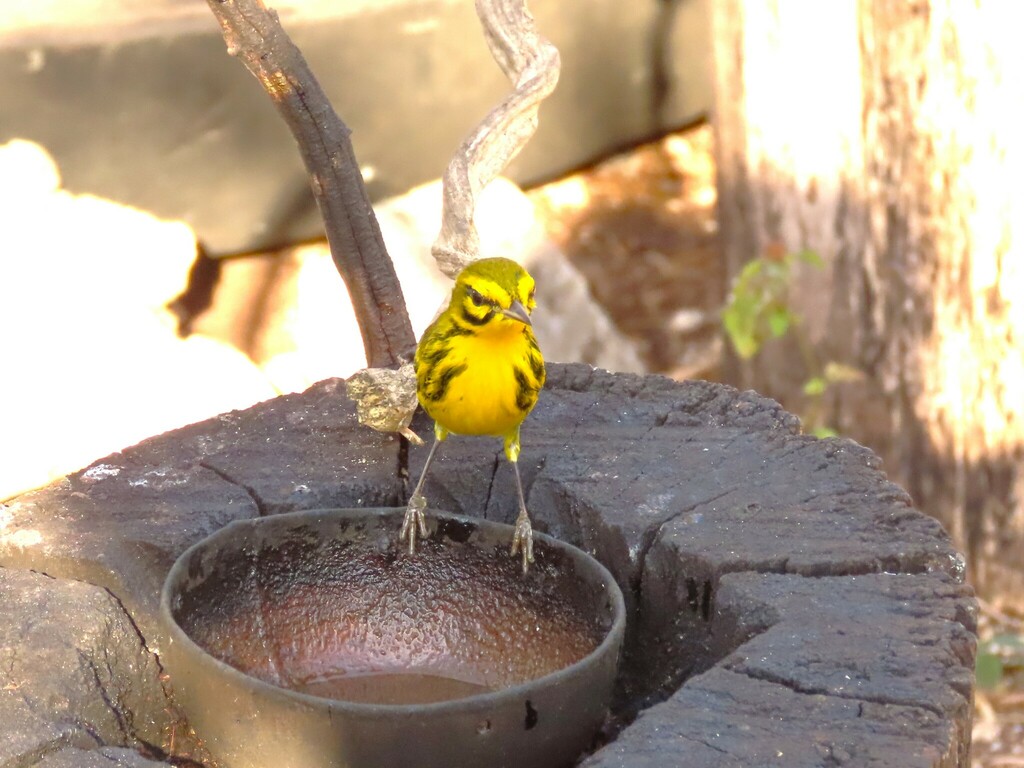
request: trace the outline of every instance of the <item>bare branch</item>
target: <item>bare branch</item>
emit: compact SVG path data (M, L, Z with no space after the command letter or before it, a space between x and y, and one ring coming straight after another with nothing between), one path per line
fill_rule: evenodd
M388 255L361 176L349 136L350 131L335 112L299 51L281 27L276 12L267 9L261 0L207 0L219 23L230 54L238 56L267 92L291 130L299 146L324 223L333 258L347 286L362 335L369 367L391 367L410 357L415 341L400 284Z
M492 54L505 74L513 81L515 90L491 111L463 143L450 162L443 179L444 193L441 231L431 250L441 270L454 279L462 268L479 255L479 240L473 221L476 199L480 191L503 170L536 132L540 102L553 92L559 78L560 58L557 49L537 32L533 17L526 7L525 0L476 0L476 9Z

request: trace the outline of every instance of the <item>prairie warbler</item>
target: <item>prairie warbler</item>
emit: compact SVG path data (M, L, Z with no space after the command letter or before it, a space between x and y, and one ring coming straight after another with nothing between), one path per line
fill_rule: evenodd
M426 501L420 492L438 446L449 434L484 435L504 438L504 453L514 469L520 507L510 552L514 556L521 550L524 573L533 559L533 537L517 463L520 450L520 425L534 406L545 379L544 361L532 331L530 314L535 305L534 279L516 263L506 258L486 258L471 263L458 275L448 307L425 332L417 348L415 359L418 400L434 421L435 438L418 482L409 501L399 540L408 539L410 553L414 552L417 535L427 536L424 515Z

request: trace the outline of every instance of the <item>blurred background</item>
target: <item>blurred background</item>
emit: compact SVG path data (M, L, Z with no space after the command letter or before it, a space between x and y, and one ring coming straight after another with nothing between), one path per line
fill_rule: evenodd
M944 524L962 550L983 606L974 760L978 767L1024 765L1024 261L1018 252L1024 203L1013 182L1024 174L1024 49L1015 39L1024 11L1008 3L900 2L768 3L739 0L532 0L539 29L561 49L560 87L542 107L539 133L481 200L477 218L484 254L513 256L531 268L539 282L538 333L547 358L682 378L711 378L771 395L801 417L808 432L854 438L879 452L891 477ZM205 0L6 0L0 7L0 311L0 500L11 498L154 434L360 369L366 361L343 283L334 268L294 141L259 85L229 55ZM347 125L418 335L451 289L428 255L440 221L439 176L462 138L509 89L484 44L470 0L286 0L275 7Z

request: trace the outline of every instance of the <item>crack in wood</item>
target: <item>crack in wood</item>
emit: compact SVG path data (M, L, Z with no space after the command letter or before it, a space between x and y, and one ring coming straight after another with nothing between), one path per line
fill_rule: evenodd
M87 670L91 672L96 688L103 702L114 718L118 728L126 743L133 741L135 737L122 711L112 700L101 679L99 670L95 662L80 649L76 649L76 655ZM112 671L107 663L107 673L112 676ZM87 727L84 723L82 727Z
M900 697L872 696L858 696L832 690L824 686L810 686L802 685L796 681L773 674L765 670L746 668L740 668L727 664L722 666L729 671L757 681L777 685L798 694L812 696L823 696L850 701L891 706L899 706L926 711L941 718L946 716L941 707L929 705L923 702Z
M204 459L199 462L199 466L212 472L226 482L240 488L245 491L254 504L259 517L265 517L271 514L267 509L265 504L254 488L234 478L226 471L218 467L207 460Z

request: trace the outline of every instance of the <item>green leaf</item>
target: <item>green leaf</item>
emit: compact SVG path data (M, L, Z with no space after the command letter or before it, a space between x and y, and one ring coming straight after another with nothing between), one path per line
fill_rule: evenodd
M1003 665L1001 659L995 654L983 652L979 652L976 659L976 679L979 687L988 689L995 688L1001 681L1003 677Z
M733 281L728 303L723 309L721 317L723 327L736 354L745 359L753 358L761 349L766 338L781 338L799 321L799 317L794 313L788 303L792 267L796 255L787 253L782 259L757 258L747 262Z
M723 311L722 316L723 326L737 354L744 359L748 359L754 356L760 348L760 340L756 334L758 307L756 298L748 294L734 293L732 299Z
M812 431L812 435L818 438L822 439L834 437L838 437L838 432L833 428L825 426L814 427Z
M744 359L749 359L758 353L760 346L759 341L749 329L730 315L725 315L722 320L731 343L737 355Z
M754 259L747 262L742 268L737 280L748 281L754 278L761 272L764 267L765 262L761 259Z
M777 306L768 311L767 321L772 337L778 338L784 335L792 325L793 315L785 306Z
M728 311L733 314L737 322L752 327L755 321L758 310L758 300L756 296L748 293L735 293L728 306Z
M804 384L803 391L805 395L812 396L818 396L822 394L826 391L828 383L824 377L817 376L810 379Z
M806 264L819 268L824 268L824 261L818 253L812 250L805 249L800 251L796 255L798 260Z
M737 354L745 360L748 360L756 354L761 347L761 344L756 337L750 334L738 333L729 334L729 339L732 343L733 350L734 348Z
M765 289L766 293L777 295L784 291L789 281L790 263L785 262L770 262L765 265L764 274Z
M751 337L741 337L734 340L734 346L737 354L743 359L750 359L759 352L760 345L756 340Z
M825 365L824 372L824 376L829 383L838 383L855 382L865 380L865 373L856 367L834 361L830 361Z

